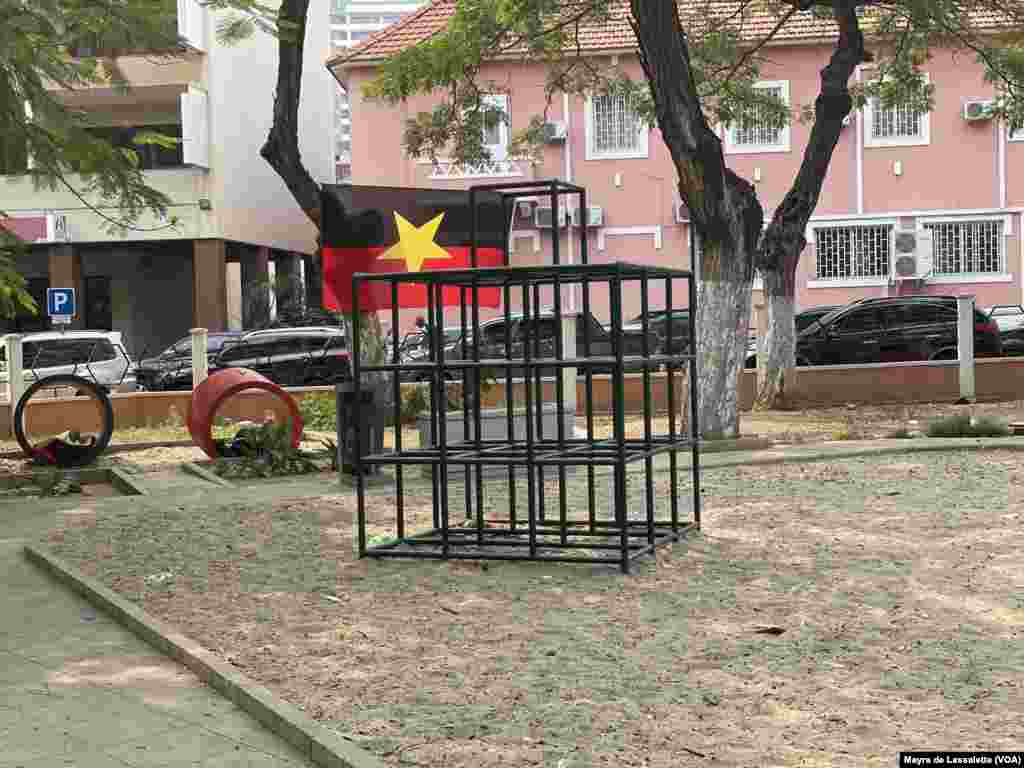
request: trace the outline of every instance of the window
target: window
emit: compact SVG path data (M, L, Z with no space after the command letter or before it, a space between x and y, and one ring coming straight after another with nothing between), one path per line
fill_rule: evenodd
M355 25L380 24L380 16L376 14L365 14L355 13L349 15L349 23Z
M1004 242L1003 221L998 219L955 222L925 223L924 227L932 233L933 243L933 272L937 275L982 274L1004 274Z
M880 330L884 327L881 315L876 308L867 308L853 311L841 319L838 324L839 331L842 333L862 333Z
M381 16L381 24L389 25L397 22L404 17L400 14L386 14Z
M623 94L602 94L588 98L586 127L587 131L586 159L627 158L646 158L648 154L648 130L634 110L628 98Z
M353 41L360 41L368 39L375 32L368 30L351 30L350 33L350 39Z
M867 128L865 135L865 146L926 145L930 140L928 113L915 111L911 106L904 104L897 104L888 109L881 108L880 99L872 97L865 106L865 120Z
M755 106L726 130L726 151L730 153L757 152L790 152L790 131L788 123L772 119L763 106ZM789 81L775 81L757 84L756 89L762 93L789 103Z
M184 165L182 139L182 125L177 124L130 127L96 127L88 129L93 136L104 139L116 147L132 149L138 154L139 167L144 170L179 167ZM180 140L175 146L169 148L153 144L135 144L135 136L142 132L154 132Z
M508 95L485 95L483 99L484 107L489 110L501 109L501 116L491 111L485 120L485 124L483 128L483 143L490 153L491 161L502 161L507 159L508 151L510 122L509 99Z
M916 303L906 305L902 323L909 325L923 325L953 321L956 321L956 311L937 303Z
M853 280L888 277L890 269L893 228L891 224L878 224L815 228L816 280Z

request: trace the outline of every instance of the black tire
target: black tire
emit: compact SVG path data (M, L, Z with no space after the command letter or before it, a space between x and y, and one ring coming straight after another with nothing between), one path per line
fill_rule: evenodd
M28 387L19 400L14 413L14 430L17 441L27 458L33 458L33 445L29 442L24 429L24 409L35 393L42 389L62 386L74 389L98 401L103 412L102 419L103 424L101 433L92 447L72 466L84 466L92 463L109 446L114 426L114 416L111 402L105 390L88 379L72 375L53 375L38 380Z
M937 361L952 360L956 359L956 350L949 348L934 353L929 357L929 361Z

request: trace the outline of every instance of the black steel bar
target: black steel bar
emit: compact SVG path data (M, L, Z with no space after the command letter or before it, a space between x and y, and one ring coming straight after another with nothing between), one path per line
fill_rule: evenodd
M613 345L617 361L613 374L613 403L615 439L617 443L619 462L615 469L615 517L622 528L621 545L621 566L623 573L629 573L628 547L628 538L625 532L627 517L627 495L625 466L626 462L625 414L624 347L622 337L622 280L614 277L610 283L610 303Z
M524 383L526 387L535 386L534 394L536 403L534 412L527 409L527 419L534 415L536 419L536 429L535 440L544 441L543 416L545 398L543 388L542 367L535 364L533 366L527 365L524 369ZM532 319L527 319L527 324L530 334L528 343L532 342L534 346L535 360L541 358L540 351L540 324L541 320L540 305L540 284L533 284L533 308L534 314ZM538 518L542 524L546 518L546 486L543 468L538 467Z
M559 449L564 450L566 438L565 432L566 410L564 384L564 372L560 367L556 372L555 382L556 406L556 433ZM561 294L562 286L556 274L554 280L554 314L556 319L555 350L555 357L561 361L565 359L563 328L564 319L562 309ZM566 475L565 466L561 464L558 468L558 486L559 518L563 525L563 541L565 537L564 523L567 518Z
M450 525L448 503L447 414L447 386L444 378L443 351L441 344L443 317L443 285L435 283L428 288L428 326L431 330L428 340L429 358L436 366L431 377L431 399L434 404L434 413L437 429L434 433L439 459L438 470L438 483L439 497L436 504L439 509L444 554L448 554L448 532Z
M507 437L509 441L515 440L514 419L514 386L512 376L512 367L508 365L505 370L506 420ZM503 288L504 322L504 341L507 360L511 358L512 343L511 328L511 286L506 284ZM517 504L516 495L516 489L515 468L513 464L508 464L508 498L510 523L514 530L516 526L516 508Z
M362 467L362 445L360 425L361 419L357 413L352 420L353 437L352 464L356 479L357 497L357 518L358 530L357 545L360 558L366 555L366 529L365 484ZM352 337L352 358L354 409L359 406L361 395L361 376L360 359L361 355L360 336L360 317L359 294L362 282L356 277L352 278Z
M670 505L673 530L677 530L679 517L678 496L678 455L676 450L671 450L669 459L670 467ZM670 441L674 441L676 436L675 368L669 364L666 368L666 377L669 437ZM665 278L665 301L667 313L666 329L666 348L671 350L673 341L672 320L674 310L673 295L673 278Z
M699 439L701 435L698 418L698 370L697 355L699 351L696 324L695 319L698 311L696 286L691 272L688 279L690 313L689 313L690 348L694 351L690 358L690 380L689 393L691 416L692 462L691 468L693 491L693 519L696 527L700 529L701 519Z
M397 455L402 453L401 385L400 378L400 373L396 370L392 375L392 387L394 426L395 434L394 451ZM398 282L391 282L392 355L393 361L397 364L400 360L400 352L398 340L399 317ZM398 538L404 538L405 532L403 467L398 463L395 467L396 487L396 502L397 532Z
M482 408L481 404L482 394L482 369L476 366L473 370L474 378L474 385L472 391L474 426L474 438L475 446L478 451L482 448ZM476 465L476 507L479 536L483 537L483 488L482 465ZM475 338L479 336L480 330L479 303L479 287L474 283L472 291L473 295L472 320ZM468 410L465 395L465 387L468 371L463 375L463 409ZM474 360L479 364L479 344L474 344ZM475 208L474 210L474 233L475 231Z
M528 374L529 368L529 337L523 343L525 356L527 360L527 372L524 382L524 393L526 414L524 420L526 436L527 503L529 547L530 557L536 557L536 533L537 521L536 490L535 485L537 477L535 473L533 424L530 417L532 401L530 383ZM530 292L529 287L524 285L522 298L524 315L527 319L530 315ZM509 432L510 439L514 433Z
M642 370L643 390L643 406L644 440L650 451L652 435L652 396L650 374L650 369L646 366ZM645 459L645 483L648 531L649 540L653 548L654 540L654 497L653 474L653 457L649 455ZM640 280L641 304L642 353L645 358L650 355L649 342L649 302L648 281L645 277Z
M467 290L466 286L460 286L460 293L461 304L460 311L462 362L466 362L466 343L468 314L467 301ZM468 374L468 369L462 368L462 379L461 383L463 403L463 435L465 440L470 434L470 416L469 409L465 407L466 395L466 385ZM471 487L468 481L471 468L471 464L464 464L463 468L464 476L467 480L465 490L465 520L472 519L473 515ZM472 190L469 197L473 200Z

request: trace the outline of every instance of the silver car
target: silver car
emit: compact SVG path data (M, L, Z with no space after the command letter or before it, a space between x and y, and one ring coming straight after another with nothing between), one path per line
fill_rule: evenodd
M25 381L27 386L38 379L57 374L71 374L93 381L107 391L132 391L136 390L135 365L125 350L120 332L104 331L54 331L22 335L23 368ZM0 347L0 389L8 392L6 349Z

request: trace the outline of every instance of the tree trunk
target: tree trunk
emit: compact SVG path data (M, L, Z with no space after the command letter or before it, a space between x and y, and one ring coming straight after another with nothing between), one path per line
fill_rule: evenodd
M749 274L750 252L711 254L713 260L732 267L717 275L703 277L698 287L697 311L698 425L701 436L712 439L739 437L739 384L746 357L747 331L750 316L752 279ZM707 267L709 252L725 247L705 242L703 267Z
M762 373L758 381L758 391L755 405L758 409L785 407L785 376L795 365L795 270L784 269L780 271L773 270L763 273L764 289L767 301L768 319L767 331L764 338L758 338L758 368Z

